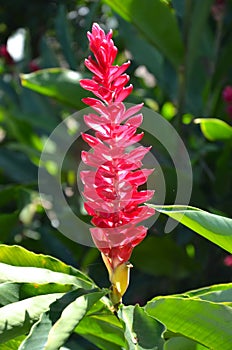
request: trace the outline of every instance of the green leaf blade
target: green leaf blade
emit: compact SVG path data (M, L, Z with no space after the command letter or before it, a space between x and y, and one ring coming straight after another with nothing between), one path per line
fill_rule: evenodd
M83 77L80 73L71 70L60 68L48 68L33 73L25 74L21 74L21 82L23 86L39 93L53 98L60 102L65 104L71 107L79 110L85 106L81 101L82 98L87 97L88 92L81 88L79 82Z
M127 341L128 347L129 350L162 350L164 341L161 337L164 330L164 326L160 323L146 314L143 308L142 308L137 305L133 306L121 306L118 313L119 318L122 320L125 326L125 337Z
M11 339L16 337L27 333L30 329L33 323L37 321L42 313L46 311L51 303L57 299L62 297L63 293L53 293L55 294L50 294L38 296L26 299L15 303L9 304L0 308L0 343L3 343Z
M227 218L219 215L212 214L194 207L177 205L169 206L162 206L148 204L159 212L164 214L176 220L217 245L229 252L232 253L232 219Z
M120 350L125 348L125 342L123 329L120 321L110 309L110 304L109 306L108 299L102 299L97 302L86 316L80 322L74 331L79 334L86 339L94 344L101 349L104 350L112 349L113 350Z
M123 1L117 0L104 0L114 11L127 21L135 25L135 26L146 40L157 48L167 57L176 69L182 62L184 53L184 50L180 34L174 14L168 6L161 1L154 1L146 0L142 2L138 0L127 0Z
M197 124L200 124L201 130L203 134L208 140L212 141L216 141L223 140L221 141L232 139L232 127L228 124L222 120L214 118L198 118L193 121Z
M81 289L69 293L62 298L52 304L49 311L42 315L40 319L32 328L30 333L21 346L19 350L28 350L32 349L39 350L57 350L65 343L80 321L97 301L107 292L105 291L99 291L93 290L88 292Z
M231 322L232 316L232 308L225 305L194 299L183 299L179 297L167 296L169 297L158 297L149 302L145 308L146 312L150 315L166 325L168 329L175 333L179 333L208 347L217 350L217 349L230 350L232 342Z
M34 278L32 268L38 268L38 270L34 270L34 272L43 273L48 275L52 275L52 272L61 273L60 276L67 274L67 283L69 279L72 283L74 280L71 276L76 277L76 281L78 278L82 284L82 287L87 289L92 287L94 283L89 277L80 271L72 267L53 257L42 254L36 254L25 249L19 246L10 246L2 244L0 247L0 265L2 270L2 274L0 274L0 280L3 282L9 281L14 282L14 281L23 282L36 282L35 274ZM26 271L31 272L30 276L32 276L33 280L27 280L20 279L20 274L17 275L16 270L13 269L13 266L20 268L18 272L21 271L21 276L24 276ZM13 276L15 273L15 281L7 272L7 266L4 265L9 265L9 273L12 272ZM47 282L56 282L56 281L48 279ZM36 281L39 283L45 283L45 281ZM23 268L28 268L28 270L23 271ZM5 277L3 279L3 272ZM63 276L63 277L65 281L65 276ZM43 268L45 271L42 272Z

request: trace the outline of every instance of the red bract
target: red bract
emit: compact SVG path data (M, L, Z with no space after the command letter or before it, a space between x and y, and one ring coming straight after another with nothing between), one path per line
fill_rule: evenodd
M6 45L1 45L0 48L0 57L3 57L5 60L6 64L11 65L15 64L14 63L14 61L9 52L7 49Z
M82 161L93 170L81 171L81 179L84 185L85 209L92 218L92 222L95 227L91 228L92 237L98 249L102 252L104 261L108 269L111 281L115 280L119 266L127 263L134 247L142 241L146 235L147 227L136 225L154 214L154 210L141 204L152 198L154 190L138 190L139 186L145 184L152 170L148 169L141 169L143 157L149 152L150 147L134 146L138 142L142 139L144 133L136 133L137 129L141 124L143 119L142 114L136 114L141 110L142 104L127 109L122 102L132 91L132 85L126 86L130 77L124 73L130 63L125 63L121 66L113 65L117 52L112 39L112 30L107 35L97 24L93 24L92 31L88 33L89 44L94 57L89 57L85 62L86 67L94 73L93 79L84 79L80 81L82 87L94 93L98 99L92 98L86 98L82 100L94 109L94 112L84 116L84 120L88 127L94 130L94 136L85 133L81 135L91 148L90 152L82 151ZM120 288L116 288L121 296L124 291ZM128 150L128 146L133 146L130 150Z
M230 85L226 86L223 90L222 94L224 101L228 103L232 103L232 86L228 86Z
M84 79L79 82L84 89L91 91L105 103L121 102L131 93L133 88L132 85L125 87L129 80L129 76L127 74L123 74L130 65L129 61L120 66L114 65L113 64L117 54L117 50L112 39L112 30L107 34L95 23L92 27L92 33L88 32L89 46L95 58L95 60L90 56L85 61L86 67L95 75L90 79ZM82 99L87 104L93 106L92 101L88 99Z
M225 101L226 105L226 111L230 118L231 116L232 118L232 86L229 85L225 87L222 92L222 96L224 101Z

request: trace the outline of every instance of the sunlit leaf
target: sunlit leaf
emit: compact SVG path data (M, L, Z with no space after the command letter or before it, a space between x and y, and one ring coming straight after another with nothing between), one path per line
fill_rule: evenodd
M71 284L48 283L41 284L37 283L16 283L6 282L0 284L0 306L4 306L21 300L35 296L48 294L55 293L65 293L70 291L75 286Z
M29 331L33 323L37 321L42 313L46 311L51 303L62 296L64 293L53 293L55 294L50 294L38 296L30 298L4 306L0 310L0 343L3 343L17 336L25 334Z
M157 297L150 301L145 308L146 312L151 316L163 323L170 331L181 334L189 338L198 342L211 349L217 349L230 350L232 342L231 322L232 316L232 308L228 306L194 298L182 298L179 296L169 296L165 297Z
M56 272L74 276L85 282L85 289L89 285L90 287L93 283L92 280L82 272L72 267L53 257L41 254L36 254L25 249L19 246L0 245L0 262L6 264L20 267L24 268L28 267L28 269L40 268L43 269L48 270L47 273ZM11 267L11 271L14 271L13 267Z
M64 344L80 321L92 307L94 303L100 299L106 292L93 290L87 292L83 290L78 290L67 294L62 298L51 305L49 311L42 315L40 319L32 328L30 333L21 346L19 350L29 350L33 349L50 350L57 350Z
M232 253L232 219L210 213L191 206L181 206L176 205L170 206L160 206L149 204L148 205L160 212L178 221L192 230L231 253Z
M81 99L89 95L89 93L80 87L79 80L83 78L83 77L80 73L66 69L60 68L52 68L40 70L36 72L27 74L21 74L21 81L23 86L33 90L39 93L47 96L52 97L58 101L63 103L71 107L78 109L85 107L84 103L81 102Z
M200 124L201 130L204 135L208 140L212 141L223 140L232 139L232 127L228 124L222 120L214 118L198 118L193 121L197 124Z

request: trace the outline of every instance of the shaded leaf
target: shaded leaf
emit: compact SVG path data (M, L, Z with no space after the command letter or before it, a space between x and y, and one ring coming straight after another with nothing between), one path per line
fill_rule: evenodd
M205 28L207 23L207 19L210 13L211 6L214 0L206 0L203 2L200 0L192 2L193 7L188 15L190 15L190 19L191 23L188 27L188 38L187 61L187 66L190 71L194 61L197 56L202 55L202 49L200 44L203 36L202 33L206 32Z
M164 341L161 336L165 328L163 325L145 313L143 308L142 308L137 305L133 306L121 306L118 312L118 316L123 322L125 326L125 336L128 346L128 350L143 350L147 349L154 350L162 350Z
M0 156L0 168L3 169L3 173L9 177L12 180L22 183L26 183L37 182L37 169L25 155L19 152L7 149L6 147L2 147L1 149Z
M64 56L66 59L71 69L75 69L77 64L73 52L73 40L69 26L70 23L67 19L67 13L63 4L61 4L58 9L57 18L56 16L55 25L56 29L57 37L60 43Z
M133 57L133 61L141 65L145 65L148 70L155 75L155 78L159 80L162 84L163 74L163 57L157 49L152 45L146 41L140 36L138 34L137 30L133 27L127 22L120 18L119 19L119 31L121 34L126 47L132 53ZM132 36L135 39L131 40ZM143 53L146 52L146 55Z
M183 46L174 13L171 10L167 5L160 1L154 1L146 0L142 3L138 0L127 0L123 1L117 0L104 0L113 10L126 20L135 25L135 26L147 41L159 49L174 66L177 67L182 63L183 55Z
M107 349L116 350L120 350L125 347L125 343L124 334L121 322L119 320L109 308L109 305L107 305L107 298L104 302L100 300L96 303L84 319L83 318L74 331L103 350L109 350Z

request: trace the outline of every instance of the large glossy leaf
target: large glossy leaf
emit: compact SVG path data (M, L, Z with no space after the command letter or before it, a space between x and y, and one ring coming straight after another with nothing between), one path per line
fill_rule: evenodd
M213 0L205 0L203 3L201 0L197 0L193 2L186 2L185 5L187 9L186 17L189 16L190 22L187 30L188 32L188 38L187 61L187 65L188 69L191 69L193 63L196 56L202 55L202 48L201 46L204 30L207 24L207 20Z
M59 272L56 272L46 269L34 267L28 267L14 266L2 263L0 263L0 283L10 282L27 283L43 284L48 283L71 284L77 286L75 287L80 287L88 289L92 288L92 284L84 280L80 279L75 276Z
M78 326L76 327L75 332L79 334L103 350L109 350L107 349L116 350L120 350L125 347L124 330L123 332L122 324L112 311L110 309L106 299L104 302L101 300L97 302L86 316L86 317L82 319Z
M133 57L133 62L135 61L139 65L145 65L148 70L158 79L159 83L162 82L163 76L163 63L164 59L161 53L152 45L146 41L140 36L139 36L138 32L135 27L131 26L132 25L121 18L119 18L119 31L123 38L126 48L132 53ZM146 52L146 55L143 53ZM133 40L130 39L133 38Z
M69 293L51 305L50 310L43 314L38 322L32 327L31 332L19 348L21 350L57 350L64 344L80 321L97 301L107 292L105 291L97 291L95 290L87 292L83 290L77 290Z
M70 25L70 21L68 21L67 16L67 12L65 8L65 5L61 4L58 9L56 18L55 23L57 37L60 43L63 54L67 61L71 69L75 69L77 65L77 64L74 53L73 52L73 40L74 42L72 35L69 25Z
M83 77L80 73L66 69L60 68L50 68L27 74L21 74L21 82L23 86L33 90L39 93L47 96L52 97L61 102L71 107L78 109L85 107L84 103L80 102L82 98L87 96L89 94L85 90L80 87L79 80L83 78Z
M37 321L42 313L46 311L51 303L57 299L62 297L63 293L53 293L55 294L50 294L38 296L30 298L4 306L0 310L0 343L3 343L11 339L20 335L26 334L30 329L33 323Z
M214 118L198 118L193 121L197 124L200 124L201 130L204 135L208 140L212 141L225 140L232 139L232 127L228 124L222 120Z
M126 20L134 24L139 31L146 40L160 50L173 65L177 67L182 63L183 55L183 47L180 34L174 14L166 4L159 0L155 1L145 0L142 2L139 0L126 0L122 1L118 0L104 0L113 10Z
M148 204L152 207L158 211L178 221L192 230L198 233L212 242L216 244L232 254L232 219L210 213L191 206L158 206Z
M205 287L198 289L189 291L178 295L174 295L183 298L198 298L204 300L211 301L219 303L231 303L232 301L232 283L229 283L225 284L221 284Z
M181 334L204 345L205 346L217 350L221 349L226 350L230 350L232 342L231 322L232 318L232 308L228 306L194 298L182 298L178 296L169 296L165 297L158 297L149 302L145 308L146 312L164 324L170 331Z
M69 275L73 275L84 282L86 281L85 288L89 285L90 287L94 282L86 275L80 271L72 267L53 257L42 254L36 254L25 249L19 246L10 246L1 244L0 247L0 262L6 264L20 267L37 268L41 268L56 272L58 272Z
M10 340L2 344L1 345L1 350L18 350L20 345L24 339L26 337L24 336L20 336L13 339L10 339Z
M54 293L65 293L70 291L75 286L70 284L49 283L42 284L34 283L13 283L7 282L0 284L0 306L4 306L30 297Z
M210 349L194 341L184 337L176 336L170 339L166 342L165 343L163 350L199 350Z
M125 327L125 337L127 342L127 346L128 350L158 350L162 350L164 341L161 336L165 328L162 324L147 315L142 308L137 305L133 306L121 306L118 312L118 317L122 320Z

